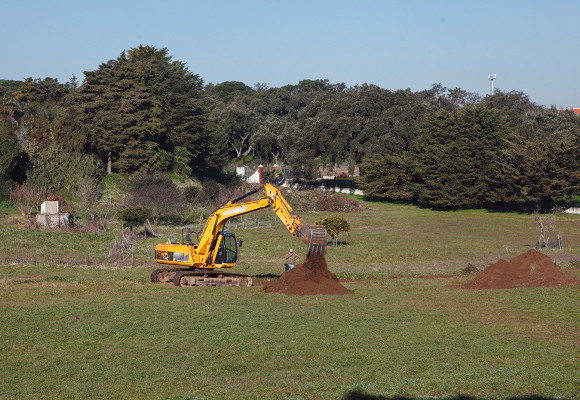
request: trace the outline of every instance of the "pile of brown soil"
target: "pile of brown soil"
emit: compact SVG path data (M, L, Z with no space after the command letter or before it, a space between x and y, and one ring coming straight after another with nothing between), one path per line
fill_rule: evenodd
M304 295L329 294L350 294L352 292L341 284L336 276L328 270L324 255L311 255L307 257L305 264L297 264L293 269L286 272L275 282L264 287L264 292L270 293L275 292L287 294Z
M528 251L507 261L501 259L481 272L474 280L457 287L468 289L500 289L524 287L552 287L566 285L579 285L580 281L567 273L559 267L547 256L533 249Z

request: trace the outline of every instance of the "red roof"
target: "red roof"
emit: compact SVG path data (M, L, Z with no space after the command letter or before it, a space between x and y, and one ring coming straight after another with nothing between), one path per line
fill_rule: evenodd
M580 115L580 108L566 108L562 110L565 111L572 111L574 114L579 115Z

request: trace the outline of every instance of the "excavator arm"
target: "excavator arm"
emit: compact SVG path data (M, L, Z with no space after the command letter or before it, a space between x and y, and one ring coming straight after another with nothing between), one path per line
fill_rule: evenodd
M218 236L217 233L222 230L226 222L235 217L262 209L270 207L286 227L292 235L300 238L307 246L307 254L325 254L327 241L325 227L317 225L309 225L303 224L299 216L294 212L292 208L285 199L278 188L266 182L263 186L233 200L214 212L208 219L200 236L200 241L197 249L199 254L209 254L211 247L215 244L215 240ZM264 191L263 196L256 200L244 202L239 202L249 196L263 189Z
M271 201L270 206L279 218L285 225L292 235L300 238L307 246L307 254L318 254L322 255L326 253L327 238L324 226L318 225L311 225L303 224L300 218L293 210L281 193L276 187L267 183L264 186L265 194Z

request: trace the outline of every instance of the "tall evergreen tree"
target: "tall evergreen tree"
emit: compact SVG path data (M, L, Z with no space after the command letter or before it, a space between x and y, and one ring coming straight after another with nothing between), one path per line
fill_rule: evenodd
M10 186L12 182L12 173L16 164L20 151L20 146L14 132L15 126L11 123L0 119L0 199L4 199L8 197L10 190Z
M413 174L413 165L408 159L408 152L401 155L386 155L369 157L364 160L361 167L362 175L358 182L360 187L364 192L366 196L395 201L412 201L415 195L411 189L411 185Z
M208 108L202 91L203 83L199 76L191 73L182 62L173 61L166 49L159 49L149 46L139 46L123 53L116 59L103 64L95 71L85 73L85 80L80 90L81 117L86 127L91 148L106 162L111 156L114 169L121 172L161 169L167 159L166 154L171 153L179 146L187 150L188 162L194 173L202 173L208 166L212 155L211 138L207 120Z
M422 126L422 134L414 143L410 152L410 157L414 165L414 188L420 203L428 206L446 208L462 208L479 207L485 205L491 188L490 178L497 174L495 159L499 157L505 146L503 139L507 136L509 129L506 119L500 112L479 107L467 107L455 112L442 111L427 116Z

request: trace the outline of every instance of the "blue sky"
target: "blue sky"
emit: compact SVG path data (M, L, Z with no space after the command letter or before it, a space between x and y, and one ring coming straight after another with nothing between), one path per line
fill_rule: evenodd
M295 84L304 79L327 79L333 83L343 82L349 86L365 83L375 84L387 89L426 89L436 82L451 88L458 87L484 95L490 91L489 73L496 73L495 87L505 91L518 90L526 93L538 104L561 107L580 107L580 1L576 0L439 0L352 0L288 0L196 0L188 1L116 0L85 1L81 0L0 0L0 35L4 38L0 58L0 79L53 78L65 83L73 74L82 80L84 71L95 71L101 63L117 58L123 50L142 45L167 48L173 59L185 62L191 72L199 74L205 82L241 81L250 86L257 82L266 83L273 87Z

